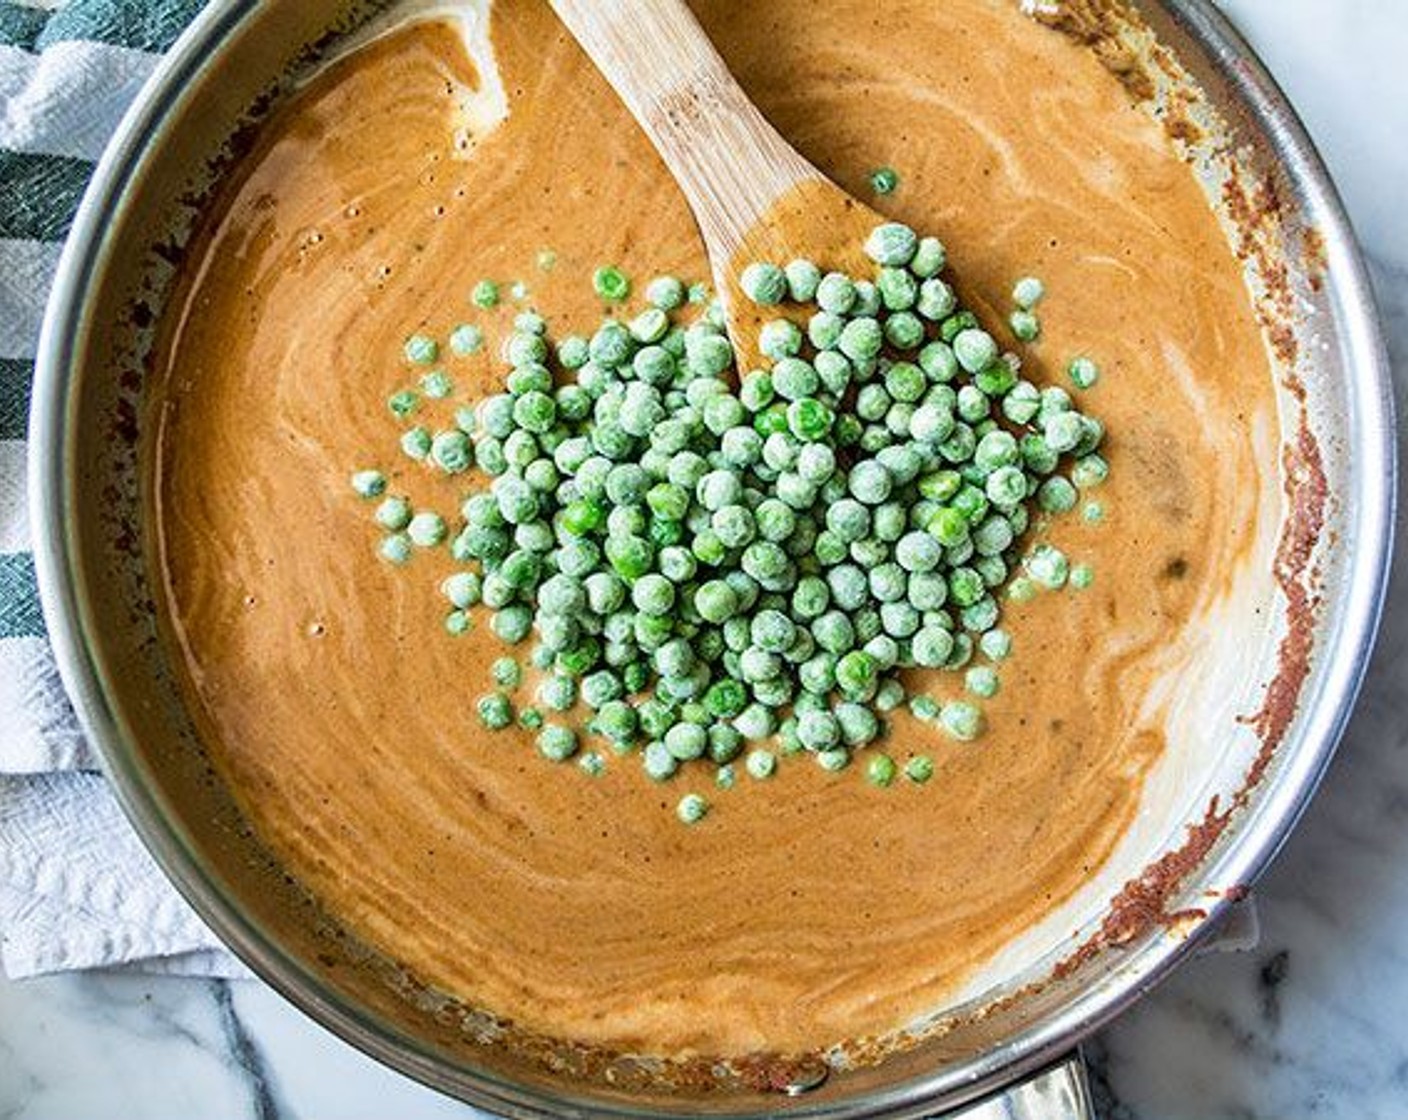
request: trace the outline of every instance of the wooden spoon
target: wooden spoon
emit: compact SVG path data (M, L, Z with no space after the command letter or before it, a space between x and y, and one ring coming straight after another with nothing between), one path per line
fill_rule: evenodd
M757 361L753 344L765 315L740 292L739 277L745 265L757 260L782 265L798 257L861 277L875 269L860 247L883 217L827 179L774 129L742 90L683 0L550 0L552 7L643 128L681 188L700 226L717 289L728 313L731 334L746 368Z

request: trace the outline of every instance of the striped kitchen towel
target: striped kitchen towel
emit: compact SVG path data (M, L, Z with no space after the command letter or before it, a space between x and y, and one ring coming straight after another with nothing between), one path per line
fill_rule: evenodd
M165 50L201 7L201 0L70 0L66 3L0 0L0 963L10 977L111 964L201 974L240 974L242 969L174 892L133 834L99 773L59 681L37 600L25 494L27 414L38 334L49 284L87 180L122 114Z

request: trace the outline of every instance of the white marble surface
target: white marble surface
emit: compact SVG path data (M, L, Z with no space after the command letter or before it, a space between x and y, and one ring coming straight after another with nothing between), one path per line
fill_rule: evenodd
M1089 1046L1097 1096L1106 1120L1281 1117L1408 1118L1408 588L1401 563L1380 646L1355 721L1319 797L1259 890L1263 943L1254 952L1197 959ZM0 1120L223 1118L422 1118L471 1115L469 1111L392 1074L330 1037L258 983L183 980L113 973L0 983ZM1291 94L1341 186L1370 257L1401 391L1408 383L1408 220L1401 214L1408 182L1408 0L1225 0L1225 6ZM1400 530L1400 553L1408 552L1408 534Z

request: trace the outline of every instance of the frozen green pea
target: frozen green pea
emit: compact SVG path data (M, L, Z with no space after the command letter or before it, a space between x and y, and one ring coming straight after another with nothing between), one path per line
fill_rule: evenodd
M385 475L374 469L356 471L351 477L351 487L358 496L368 499L379 497L385 492L387 481Z
M475 305L483 309L491 309L499 304L500 296L499 286L494 280L482 279L472 287L470 298Z
M1072 587L1081 590L1089 588L1094 582L1094 569L1087 563L1078 563L1071 568L1069 576L1069 582Z
M402 532L397 532L383 537L378 548L378 552L382 559L396 565L402 565L410 560L412 553L412 543L408 535Z
M473 464L472 446L469 437L462 431L457 428L439 431L432 439L429 451L429 458L443 471L450 474L457 474L468 470Z
M864 244L864 251L871 259L884 266L902 267L908 265L915 255L918 247L918 238L912 229L900 223L884 223L873 230Z
M940 626L924 626L915 633L911 641L911 651L916 664L925 668L940 668L945 666L952 654L954 643L954 636Z
M638 341L645 344L651 344L660 341L668 332L670 325L668 317L664 311L653 307L642 312L630 321L628 328L631 335Z
M1015 283L1012 292L1012 299L1018 308L1029 310L1035 307L1045 295L1044 285L1040 279L1030 276L1024 276Z
M839 351L853 361L867 360L878 356L883 342L883 334L881 326L874 317L862 316L850 320L843 329L837 343Z
M606 702L597 712L592 724L596 731L616 743L628 743L634 739L637 727L637 718L635 709L626 701L618 700Z
M732 719L741 713L748 703L748 688L744 683L730 678L726 678L714 682L705 693L702 702L705 709L709 714L717 719ZM730 738L737 731L723 724L717 726L720 740Z
M647 302L657 309L667 312L673 311L684 305L686 298L686 288L682 281L672 276L660 276L651 280L646 287L645 294Z
M646 573L637 578L631 589L631 599L636 608L647 615L662 616L670 611L675 601L675 589L673 584L663 576L656 573Z
M999 679L997 674L991 667L978 665L970 668L965 673L965 687L971 693L982 698L990 698L997 694L999 687Z
M909 263L910 270L920 279L928 279L935 276L942 271L946 263L946 250L939 238L927 236L919 239L913 256Z
M440 585L441 593L453 606L462 610L467 609L479 603L482 596L482 583L480 575L473 572L457 572L447 577Z
M881 788L889 787L893 782L897 774L897 766L889 756L880 754L870 756L866 764L866 779L871 785Z
M414 515L407 526L406 534L414 545L424 548L436 547L446 539L447 527L444 520L438 513L423 511Z
M803 398L791 403L787 409L788 430L799 440L816 441L823 439L829 431L835 419L834 412L825 404L814 398Z
M869 181L872 191L878 195L890 195L897 189L900 179L894 168L887 166L881 166L874 169L869 176Z
M848 485L851 493L858 501L871 506L883 503L891 494L893 487L893 476L882 464L874 460L861 460L852 467L848 480Z
M403 453L414 460L421 461L425 460L431 451L432 437L428 430L423 427L415 427L408 430L401 436L400 443Z
M889 712L896 709L905 702L906 694L904 686L898 679L891 677L881 683L873 700L873 704L877 712Z
M880 269L875 284L883 307L889 312L902 312L914 307L918 299L920 284L906 268L885 267Z
M862 697L868 694L875 685L879 669L873 656L861 650L852 650L837 660L835 667L835 682L842 693L852 697Z
M1039 390L1029 381L1020 381L1003 397L1002 410L1005 417L1014 424L1025 425L1038 415L1041 399Z
M914 717L924 722L930 722L938 717L940 710L940 705L931 697L924 695L916 695L909 700L909 710Z
M689 723L677 723L666 731L663 741L666 748L677 761L690 761L703 757L708 745L707 731L704 727Z
M427 335L421 334L414 334L406 339L403 349L406 359L410 362L415 364L428 365L434 363L439 357L439 346L435 339Z
M396 418L404 420L419 408L420 400L418 393L411 389L402 389L390 395L387 402L389 409Z
M743 378L739 392L740 399L748 411L756 413L767 407L772 402L774 395L774 388L770 374L760 370L748 374Z
M1010 519L999 514L995 514L983 520L971 534L974 551L982 558L998 558L1011 546L1016 535L1012 527Z
M759 703L752 703L734 719L733 726L749 741L759 741L768 738L776 729L776 719L771 709Z
M626 299L630 292L630 281L619 268L613 265L597 267L592 276L593 289L598 296L609 302L620 302Z
M572 757L578 751L578 737L572 729L561 725L549 723L544 726L538 735L537 742L538 749L543 756L551 761L562 762Z
M983 655L993 661L1000 661L1006 659L1011 653L1012 642L1010 634L1004 630L994 628L983 633L979 639L979 648Z
M483 346L483 331L478 327L471 324L460 324L451 331L448 341L451 351L458 356L466 356L478 352Z
M1071 469L1071 482L1081 489L1086 489L1099 485L1107 479L1109 471L1108 464L1100 455L1092 453L1078 458Z
M1008 322L1013 335L1022 342L1031 342L1037 339L1040 334L1040 323L1036 314L1029 310L1019 309L1010 313Z
M901 361L891 364L884 376L883 383L886 391L894 401L909 403L918 402L923 396L927 387L926 377L918 366L908 361Z
M511 657L502 657L495 660L491 666L491 675L497 685L510 689L515 688L521 683L522 675L522 669L518 661Z
M815 297L816 302L821 310L836 315L844 316L851 311L856 301L856 291L854 282L845 274L838 272L830 272L820 279Z
M1073 384L1078 388L1083 390L1088 389L1095 384L1099 377L1099 369L1095 362L1087 357L1077 357L1070 362L1067 370L1068 376Z
M767 306L779 305L788 295L788 281L783 269L774 264L763 262L753 262L745 267L739 277L739 285L746 296L756 304Z
M821 278L820 269L812 261L804 259L795 259L787 264L784 269L788 295L795 302L811 302L815 298Z
M702 795L690 793L681 798L676 808L676 814L680 821L688 825L693 825L699 822L708 814L710 807L709 803Z
M898 351L913 351L925 340L925 328L919 318L909 311L899 311L889 315L884 324L883 330L886 341Z
M1029 470L1040 475L1051 474L1059 463L1059 455L1047 442L1044 437L1033 433L1023 436L1019 442L1024 466Z
M409 501L403 497L396 496L386 498L378 506L373 518L381 527L394 532L404 530L411 520L413 511Z
M875 740L880 732L879 721L870 707L862 703L847 701L836 705L834 713L841 730L843 742L850 747L863 746Z
M924 784L932 778L934 771L933 761L928 756L917 755L910 758L905 764L905 777L914 784Z
M831 772L837 772L847 767L851 759L850 752L843 747L819 751L814 756L818 765L824 770Z
M492 618L490 626L495 635L507 644L517 644L527 638L532 626L532 611L525 605L511 604L497 611Z
M1023 565L1031 579L1041 586L1050 589L1058 589L1066 583L1069 575L1069 563L1064 554L1054 546L1047 544L1039 544L1029 553Z
M764 324L758 333L758 348L766 356L775 359L780 359L795 356L802 349L803 333L796 323L786 319L775 319Z
M1037 501L1040 508L1047 513L1063 513L1073 509L1077 501L1077 492L1071 482L1058 476L1053 476L1043 481L1037 491Z
M587 339L573 334L562 339L557 343L557 353L558 361L565 369L579 371L588 364L590 357L590 351Z
M425 396L431 399L440 400L448 397L453 390L453 381L441 370L434 370L423 375L420 380L420 387Z
M820 380L815 368L812 364L794 357L784 357L775 364L771 373L771 379L773 390L778 397L790 402L815 395L820 386ZM773 466L791 466L790 462L779 463L773 462Z
M1103 504L1097 501L1087 502L1082 511L1082 516L1085 521L1089 523L1098 523L1104 520L1105 516L1105 509Z
M1045 422L1043 428L1043 438L1050 449L1058 454L1072 451L1080 441L1085 431L1080 414L1067 411L1051 415Z
M601 754L595 751L589 751L582 754L578 760L577 766L589 777L598 777L605 772L606 766L605 760Z
M846 324L846 320L843 315L824 310L820 310L809 319L807 329L807 338L818 352L831 352L838 346L840 338Z
M952 341L953 353L961 367L971 373L978 373L998 357L998 347L991 335L979 328L971 328L959 331Z
M958 700L945 704L939 714L939 721L944 730L953 737L961 741L970 741L977 738L982 732L982 718L980 710L974 705L966 701Z
M918 364L933 383L945 384L953 380L958 373L959 365L953 350L946 342L935 340L923 347L917 355Z
M696 333L692 327L686 336L686 361L695 378L706 378L715 376L723 372L733 363L733 353L731 345L726 337L711 333Z
M649 778L656 781L665 781L674 775L680 764L669 752L660 740L649 742L642 755L642 767Z
M588 347L591 361L607 369L616 369L621 366L631 357L636 344L625 326L613 320L607 320L600 325L589 340Z
M957 305L957 297L952 287L938 277L932 277L920 283L914 306L917 315L931 322L937 322L945 319L952 314Z
M1020 468L1013 466L1003 466L994 471L986 480L984 491L988 499L999 507L1014 507L1026 497L1027 478Z
M841 743L840 726L834 715L827 711L803 711L798 718L797 734L805 749L816 752L834 749Z
M499 691L481 696L476 705L477 714L483 726L491 730L500 730L509 726L513 717L512 706L508 697Z

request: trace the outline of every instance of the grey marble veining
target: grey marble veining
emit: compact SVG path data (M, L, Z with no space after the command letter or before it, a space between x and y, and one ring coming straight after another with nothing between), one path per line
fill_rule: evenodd
M1095 1090L1106 1120L1318 1117L1369 1120L1408 1118L1408 584L1408 534L1400 527L1397 575L1378 651L1355 718L1326 783L1258 892L1263 942L1254 952L1205 956L1193 962L1088 1046ZM435 1118L475 1114L379 1067L319 1029L260 984L162 978L117 973L0 984L0 1120L72 1120L80 1117L169 1118ZM1402 402L1408 386L1408 144L1408 0L1226 0L1223 6L1256 46L1296 103L1339 183L1370 256Z

